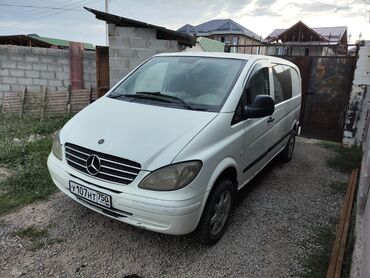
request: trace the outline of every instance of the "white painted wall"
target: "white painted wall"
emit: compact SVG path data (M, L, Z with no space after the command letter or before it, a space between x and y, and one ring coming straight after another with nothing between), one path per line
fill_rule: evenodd
M355 75L353 84L358 85L370 85L370 41L366 41L365 46L360 47L359 54L359 58L356 65Z

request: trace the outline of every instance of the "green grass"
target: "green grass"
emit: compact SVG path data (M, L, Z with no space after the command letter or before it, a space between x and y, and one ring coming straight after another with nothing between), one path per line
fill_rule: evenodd
M350 221L345 250L342 268L341 278L346 278L350 277L350 273L352 258L355 242L355 232L356 212L356 205L354 205L353 208Z
M48 231L45 229L38 229L38 228L34 226L32 226L22 229L20 229L16 231L13 233L12 234L20 237L21 238L27 238L33 240L37 240L48 236Z
M304 271L301 275L301 277L306 278L318 278L325 277L327 272L332 251L332 250L336 235L336 226L337 220L332 219L329 223L323 225L318 228L316 235L309 244L310 249L306 257L303 261L302 264ZM355 233L354 229L355 225L355 212L353 209L347 239L343 261L341 277L344 278L348 278L350 275L350 271L352 256L353 251L355 242Z
M355 146L351 148L344 148L337 144L328 142L324 142L320 144L326 148L334 151L335 155L327 160L327 164L328 166L337 170L343 173L350 173L355 168L359 168L361 164L362 156L362 150L360 146Z
M17 236L23 239L25 239L29 240L31 244L30 246L30 250L35 251L42 248L47 245L50 245L56 243L62 242L62 240L58 239L54 239L50 237L48 230L44 229L40 229L35 226L31 226L26 228L20 229L12 233L13 236Z
M300 277L307 278L321 278L326 276L332 250L332 249L336 234L336 226L337 220L332 219L329 223L319 226L316 234L309 243L306 248L308 249L308 246L310 246L307 254L302 263L304 270Z
M50 152L52 144L52 138L51 134L62 127L69 117L54 118L42 120L30 119L19 119L11 117L0 116L0 165L4 165L12 171L13 175L0 182L0 214L8 212L15 208L46 198L56 191L56 187L53 184L49 175L46 164L47 157ZM38 134L41 138L31 142L28 141L31 135Z
M347 191L348 183L344 182L342 182L336 181L338 182L332 182L330 185L331 192L334 194L338 194L345 195L345 194Z
M337 218L332 218L329 222L318 227L313 237L310 241L303 243L307 251L308 249L306 256L301 260L301 264L303 267L303 272L298 276L305 278L321 278L326 276L335 239L336 235L336 226L339 222ZM338 144L329 142L320 142L320 145L333 151L334 155L326 161L328 167L335 169L343 173L348 174L355 168L360 168L361 165L362 153L361 147L343 148ZM342 277L349 277L350 268L354 243L355 214L353 210L348 235L344 257L342 268ZM333 194L340 194L345 195L347 190L347 182L332 182L329 186Z

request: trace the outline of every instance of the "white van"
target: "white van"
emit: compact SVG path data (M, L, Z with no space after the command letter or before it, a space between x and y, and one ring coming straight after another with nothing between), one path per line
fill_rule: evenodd
M299 69L289 61L272 57L224 53L172 53L153 56L125 77L106 94L73 117L55 136L52 151L48 159L48 167L53 180L60 190L79 203L99 213L138 227L162 233L177 235L187 234L195 231L202 243L211 244L217 242L224 232L238 192L278 154L285 163L291 159L299 122L301 95L301 81Z

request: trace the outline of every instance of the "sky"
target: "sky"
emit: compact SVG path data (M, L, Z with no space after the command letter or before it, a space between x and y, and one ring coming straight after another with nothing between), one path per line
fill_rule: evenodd
M176 30L187 23L195 25L214 19L230 18L247 28L265 38L276 28L288 28L300 20L311 27L347 26L351 42L358 40L361 33L361 39L370 40L370 25L369 20L370 0L304 0L298 1L282 0L159 0L109 0L108 8L110 13ZM96 19L94 15L83 9L83 6L105 11L104 0L0 0L0 35L29 34L37 34L42 36L84 42L89 42L95 45L105 45L105 23Z

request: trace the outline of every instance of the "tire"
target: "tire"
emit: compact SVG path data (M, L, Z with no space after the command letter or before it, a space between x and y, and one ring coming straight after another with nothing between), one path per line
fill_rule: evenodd
M285 163L291 161L293 154L295 143L295 133L293 130L290 135L287 143L284 149L281 151L280 156L280 160Z
M233 184L231 180L227 179L221 179L216 183L214 188L211 192L209 196L201 218L196 231L197 238L200 243L207 245L211 245L217 243L224 233L226 229L229 217L232 211L235 199L235 189Z

